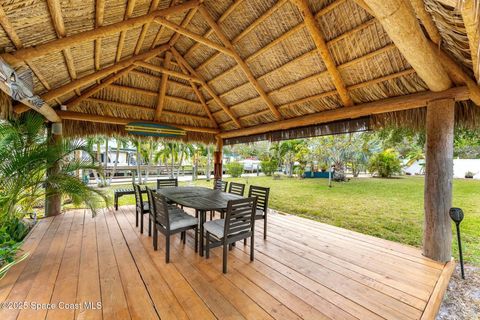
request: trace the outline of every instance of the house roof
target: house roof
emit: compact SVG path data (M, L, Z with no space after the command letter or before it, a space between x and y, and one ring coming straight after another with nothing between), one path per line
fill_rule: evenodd
M125 134L124 125L132 120L145 120L175 125L187 129L186 139L213 141L216 134L226 138L263 132L275 123L277 128L284 129L283 123L299 126L363 116L373 117L375 125L381 125L396 117L391 114L375 116L382 113L381 106L375 106L375 110L356 115L354 111L373 102L384 101L387 106L394 97L405 97L432 91L433 84L443 82L430 79L414 60L424 50L436 50L423 48L421 40L413 55L405 50L394 26L380 13L375 0L322 0L318 1L228 0L185 1L155 0L45 0L13 0L3 4L0 13L0 45L4 51L2 58L17 69L32 69L34 91L48 103L63 120L66 135ZM447 69L448 77L443 80L457 91L447 95L464 102L461 108L471 108L472 88L478 84L478 40L476 49L470 38L478 36L478 24L470 25L468 5L475 0L466 0L464 6L457 5L454 0L425 0L419 9L417 0L411 0L412 4L400 8L417 14L409 34L418 35L418 29L427 43L437 47L457 69L457 74L437 61L431 68ZM17 104L13 109L18 113L29 109ZM319 116L336 112L341 115L333 118ZM422 103L417 101L407 109L422 107ZM400 111L406 109L386 107L385 111ZM464 119L473 119L471 111ZM315 116L318 120L307 121L310 116Z

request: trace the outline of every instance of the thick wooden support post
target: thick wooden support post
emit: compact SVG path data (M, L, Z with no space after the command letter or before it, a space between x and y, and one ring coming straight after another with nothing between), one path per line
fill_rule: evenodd
M45 190L46 194L45 203L45 216L55 216L61 213L61 194L57 192L51 185L47 184ZM62 122L52 123L48 128L48 137L47 137L49 145L54 145L62 143ZM57 165L47 171L47 177L56 174L61 169L58 167L59 163Z
M452 235L451 224L449 216L452 200L453 156L454 112L454 107L455 101L452 99L443 99L429 102L427 105L427 110L426 131L427 135L426 148L426 168L424 198L425 218L424 225L423 252L425 256L438 261L447 262L451 260L451 249Z
M214 179L217 180L221 180L223 175L223 166L222 161L223 163L223 139L217 136L217 140L216 149L214 153Z

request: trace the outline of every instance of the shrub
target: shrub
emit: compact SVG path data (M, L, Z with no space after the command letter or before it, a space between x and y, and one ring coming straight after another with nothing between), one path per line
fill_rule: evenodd
M369 162L368 169L372 174L376 174L383 178L387 178L392 176L393 174L401 172L401 164L397 153L392 149L388 149L383 151L372 156Z
M277 160L273 159L266 159L268 160L261 161L261 168L265 175L267 176L271 176L276 170L278 166L278 164Z
M240 163L235 161L236 162L231 162L226 165L226 169L227 173L231 175L231 177L237 178L235 177L240 177L243 172L243 164Z

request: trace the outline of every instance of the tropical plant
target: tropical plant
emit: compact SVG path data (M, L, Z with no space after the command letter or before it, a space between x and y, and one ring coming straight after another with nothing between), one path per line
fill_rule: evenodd
M227 164L226 165L226 169L227 173L231 175L231 177L237 178L235 177L240 177L243 172L243 168L244 169L242 164L236 161L234 161Z
M265 175L270 176L277 170L278 166L278 162L276 159L272 158L267 158L263 160L262 160L260 166L261 164L261 169Z
M368 169L372 174L376 174L382 178L386 178L390 177L394 174L401 172L401 164L399 159L398 154L395 150L391 149L387 149L379 153L374 154L370 159Z
M120 150L122 148L127 148L129 143L129 140L126 138L121 137L117 137L115 138L116 142L116 148L115 155L116 153L113 169L110 176L108 183L108 185L110 185L116 173L117 168L119 160Z

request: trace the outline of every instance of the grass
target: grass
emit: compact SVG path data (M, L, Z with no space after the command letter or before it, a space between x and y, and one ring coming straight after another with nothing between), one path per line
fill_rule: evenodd
M404 177L396 179L387 179L365 178L353 179L346 183L336 183L329 189L327 179L306 179L302 180L283 177L279 180L274 180L270 177L251 177L225 180L271 187L270 208L287 213L299 215L333 225L394 241L420 247L422 240L423 212L423 197L424 181L423 177ZM462 208L465 213L465 218L461 225L462 239L465 261L480 267L480 181L465 179L455 179L453 185L453 206ZM197 185L211 187L212 182L202 181L182 183L180 185ZM134 204L133 196L125 196L120 199L120 205L129 204ZM458 260L458 252L455 231L452 227L454 239L454 256Z

